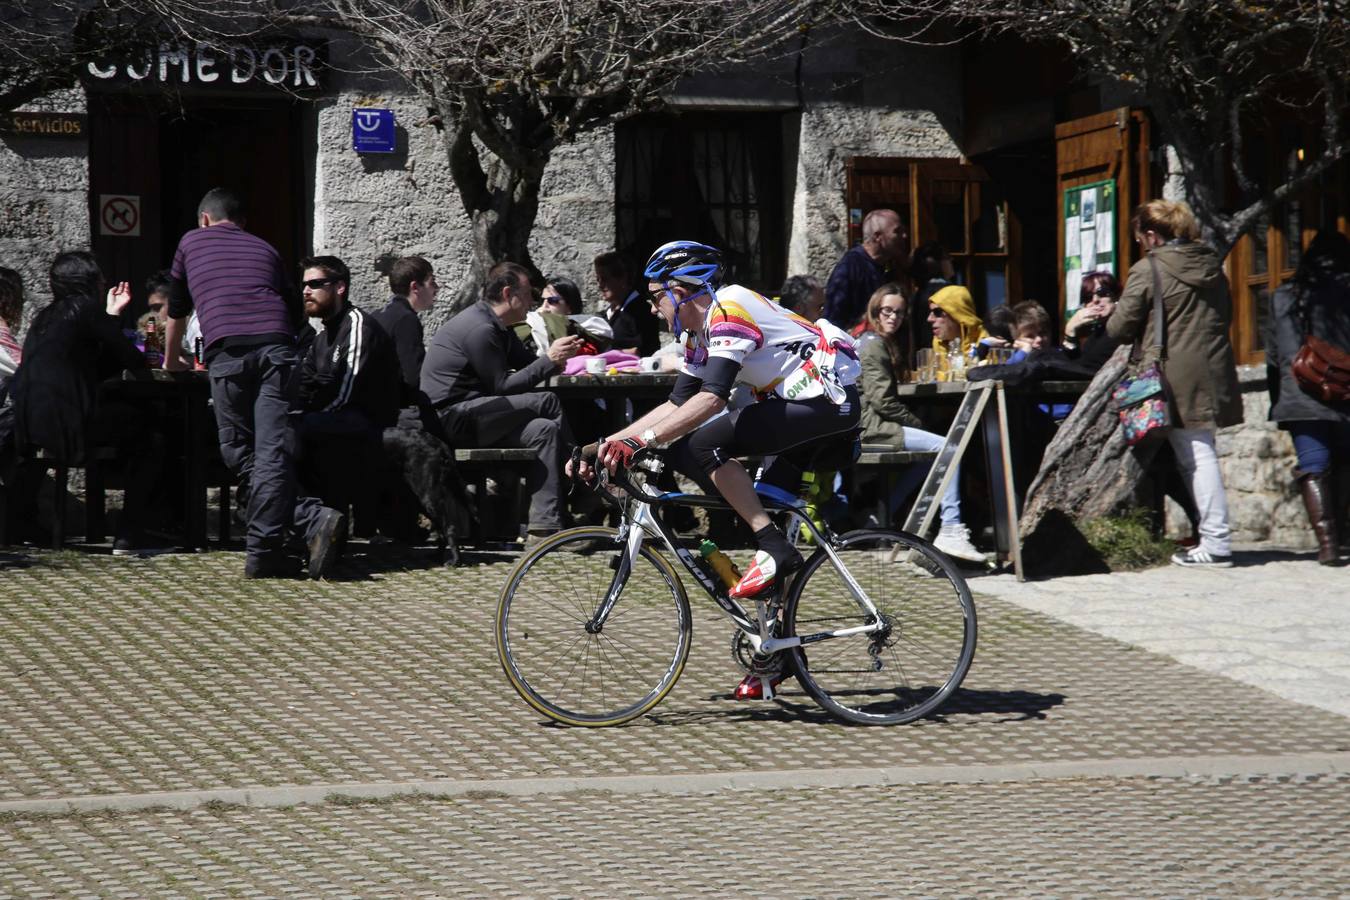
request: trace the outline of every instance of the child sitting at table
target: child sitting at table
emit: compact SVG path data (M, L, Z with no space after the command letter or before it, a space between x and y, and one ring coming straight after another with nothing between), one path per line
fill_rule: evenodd
M1014 351L1008 363L1016 363L1033 356L1059 353L1060 351L1052 345L1050 317L1045 308L1037 301L1028 300L1012 306L1014 340L1012 344Z

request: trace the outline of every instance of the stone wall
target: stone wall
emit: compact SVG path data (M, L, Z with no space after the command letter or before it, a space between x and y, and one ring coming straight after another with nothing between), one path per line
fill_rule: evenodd
M1245 419L1242 425L1221 429L1217 436L1216 445L1227 496L1234 541L1240 543L1266 541L1294 549L1310 549L1316 545L1300 497L1294 487L1292 474L1296 464L1292 443L1287 433L1268 420L1270 405L1264 366L1239 366ZM1181 508L1168 500L1168 534L1177 537L1189 534L1190 527Z
M26 300L23 328L51 298L47 285L47 272L54 254L65 250L88 249L90 242L88 147L87 136L78 139L4 134L0 136L0 246L0 265L19 271L24 280ZM20 110L83 113L87 107L82 89L53 94Z
M387 280L375 267L385 259L407 255L422 255L433 264L444 296L465 277L472 257L470 227L451 177L443 133L428 123L425 105L397 85L358 80L339 85L337 93L317 103L317 145L314 194L314 245L317 252L330 252L346 260L353 273L352 297L361 305L378 308L389 296ZM614 155L612 129L605 129L558 149L547 170L531 248L534 263L546 274L568 274L586 287L591 282L590 259L612 245L614 213L613 188ZM393 109L398 127L398 152L388 155L359 155L351 149L351 109L358 104ZM427 336L453 312L448 301L423 314Z
M824 279L847 247L847 223L845 163L850 156L960 157L962 90L960 54L947 48L876 46L864 43L813 59L808 68L807 101L801 112L791 230L788 251L788 274L812 273Z

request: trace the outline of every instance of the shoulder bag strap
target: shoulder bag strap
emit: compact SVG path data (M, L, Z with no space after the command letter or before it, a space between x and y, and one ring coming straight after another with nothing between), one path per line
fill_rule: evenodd
M1159 354L1158 358L1160 362L1165 362L1167 358L1167 338L1163 299L1162 283L1159 263L1150 249L1149 255L1153 281L1153 304L1155 320L1155 337L1158 342Z

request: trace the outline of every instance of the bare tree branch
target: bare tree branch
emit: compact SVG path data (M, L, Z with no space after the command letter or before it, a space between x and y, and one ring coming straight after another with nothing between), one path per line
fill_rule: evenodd
M1350 77L1350 4L1343 0L1282 0L1260 4L1237 0L856 0L858 16L884 19L903 40L915 40L925 24L943 20L957 24L968 36L1014 34L1034 44L1057 43L1068 47L1083 71L1115 79L1137 88L1178 155L1191 200L1208 238L1223 253L1267 216L1273 207L1328 170L1350 150L1347 142L1345 85ZM1321 147L1308 147L1309 159L1277 184L1265 184L1265 167L1250 172L1248 148L1283 109L1298 117L1317 116ZM1230 175L1240 192L1235 198L1226 188Z

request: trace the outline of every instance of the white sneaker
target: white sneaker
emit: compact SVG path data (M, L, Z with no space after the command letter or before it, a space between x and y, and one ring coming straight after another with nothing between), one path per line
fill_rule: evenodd
M969 529L963 524L958 522L953 524L943 524L937 537L934 541L934 546L948 556L965 561L982 564L987 561L985 555L978 550L971 542Z
M1171 564L1186 567L1221 568L1229 568L1233 566L1232 555L1216 555L1196 547L1185 551L1181 551L1171 556Z

